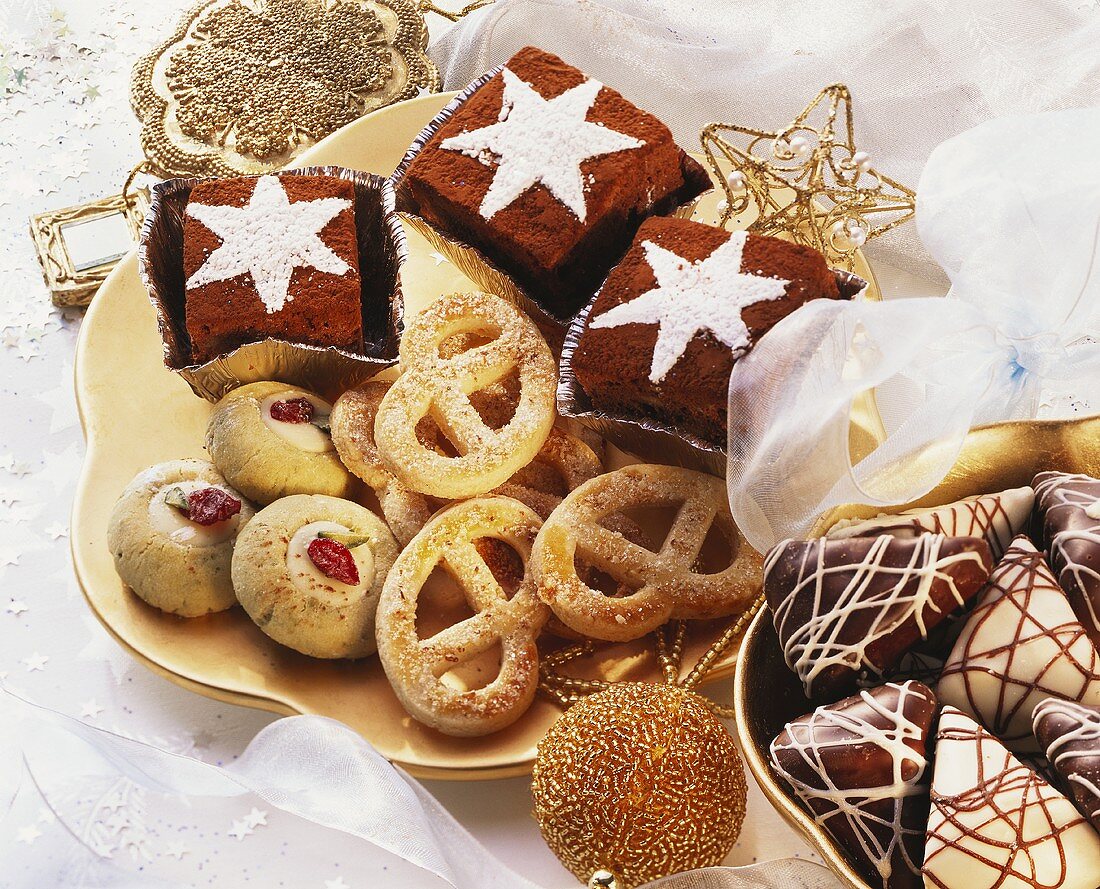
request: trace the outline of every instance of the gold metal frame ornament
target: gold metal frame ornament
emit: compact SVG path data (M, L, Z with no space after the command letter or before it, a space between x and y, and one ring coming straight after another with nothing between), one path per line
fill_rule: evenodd
M850 90L842 83L825 87L788 126L773 132L740 125L713 123L705 127L700 138L711 172L725 193L725 203L720 207L722 227L754 205L757 217L747 228L757 234L786 237L822 252L831 263L850 269L855 255L865 243L914 217L916 196L913 190L876 170L869 153L856 147Z

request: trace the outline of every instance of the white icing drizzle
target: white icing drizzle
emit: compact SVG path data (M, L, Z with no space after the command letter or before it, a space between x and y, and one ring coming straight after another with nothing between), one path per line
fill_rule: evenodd
M288 573L292 583L298 591L308 595L318 595L319 588L329 588L340 601L353 594L360 595L371 587L374 581L375 566L373 553L369 542L350 550L359 574L359 585L349 585L324 575L313 562L308 553L308 546L321 532L338 533L354 533L347 527L331 521L317 521L302 526L292 536L288 546L286 561Z
M208 488L216 488L239 500L240 495L225 487L199 480L184 480L167 484L158 490L150 500L148 509L151 527L157 531L164 534L176 543L202 547L219 545L236 537L240 518L239 513L226 520L209 525L202 525L186 518L181 511L165 502L165 495L170 489L179 488L185 495Z
M925 886L946 889L1093 889L1100 885L1100 839L1067 799L1039 775L1016 759L995 737L952 706L946 706L941 715L933 778L924 866Z
M917 683L910 681L898 684L888 683L874 690L864 691L858 696L886 725L875 725L842 703L818 707L810 716L786 726L786 741L780 735L771 745L771 766L805 804L817 823L833 835L838 835L834 821L844 821L859 844L863 855L877 870L885 887L889 884L895 855L900 854L908 869L919 873L920 861L914 861L904 839L920 832L905 827L902 820L905 798L925 793L924 778L928 760L911 746L913 742L925 743L925 727L905 717L907 700L914 698L931 701L925 689ZM848 750L871 747L886 752L891 759L890 780L851 787L838 786L825 761L830 752L838 748ZM780 751L794 752L817 779L814 784L801 780L782 764ZM868 806L885 801L892 802L889 819L868 810ZM897 702L891 706L879 698L885 689L897 690ZM825 811L816 811L815 801L829 804ZM915 770L909 779L903 774L910 768ZM862 758L869 759L872 754L869 750Z
M931 509L922 508L905 511L896 515L884 514L868 520L845 520L834 525L827 533L828 538L846 538L868 536L873 533L888 533L896 537L912 537L924 532L940 533L950 536L976 536L985 538L990 545L994 559L999 559L1016 535L1022 532L1030 518L1035 499L1035 491L1030 487L1022 487L966 499Z
M946 662L937 691L942 700L973 716L1012 750L1030 753L1039 749L1032 731L1031 717L1034 706L1049 695L1100 706L1100 658L1043 558L1028 538L1021 536L1014 541L990 577L989 583L968 619Z
M1100 604L1090 592L1100 590L1100 497L1072 489L1072 484L1086 484L1100 487L1098 480L1088 475L1053 472L1037 475L1035 487L1037 499L1042 515L1080 509L1086 517L1098 521L1091 527L1065 530L1055 533L1049 541L1051 563L1063 587L1068 590L1075 588L1079 595L1076 602L1078 609L1085 609L1087 613L1081 615L1094 639L1100 638ZM1070 544L1081 544L1097 553L1097 558L1089 562L1074 556L1070 549Z
M1095 771L1100 763L1100 712L1075 702L1048 698L1036 707L1033 716L1034 731L1038 734L1040 724L1045 718L1061 716L1072 721L1072 728L1060 734L1045 751L1047 758L1062 777L1070 784L1081 788L1091 801L1094 808L1084 814L1096 824L1100 819L1100 787L1074 764L1078 761L1092 759L1093 763L1087 769ZM1083 745L1079 750L1067 749L1072 745ZM1083 802L1080 794L1074 793L1078 804Z
M459 152L474 158L486 166L497 165L492 182L478 210L484 218L490 219L536 184L541 184L583 223L586 219L585 187L581 171L582 162L591 158L642 146L643 141L611 129L601 123L587 122L586 117L603 85L591 78L551 99L546 99L507 67L500 72L504 83L503 100L498 122L442 140L439 148Z
M735 354L745 352L751 345L749 330L742 317L742 309L762 301L772 301L785 295L788 280L741 272L742 254L748 235L743 231L736 231L706 258L692 262L650 241L641 242L645 256L656 277L657 286L628 302L615 306L592 320L590 328L611 328L634 323L659 325L659 330L652 358L649 380L659 384L681 357L691 340L702 331L708 331Z
M897 566L883 564L896 538L884 535L874 540L861 562L825 565L827 548L823 539L817 547L806 547L795 586L773 610L776 628L783 642L786 662L800 676L809 695L816 677L830 667L841 666L854 670L875 669L866 656L867 649L899 628L906 620L914 620L923 639L931 627L966 600L958 588L951 570L968 561L983 565L980 553L966 550L949 556L940 556L946 535L926 534L916 540L907 562ZM875 614L867 633L860 639L843 638L847 623L855 613L870 610ZM807 590L811 591L810 616L788 635L786 624L798 602L800 611ZM766 579L791 544L801 543L790 539L777 545L765 558L764 573ZM834 576L844 577L844 585L833 605L825 603L825 583ZM952 607L942 612L932 597L933 586L940 582L951 595ZM893 584L870 596L867 584L880 574L894 578Z
M313 406L316 414L331 414L331 405L317 396L297 390L289 390L267 396L260 404L260 411L263 421L268 428L298 449L314 453L322 453L334 450L330 434L309 422L301 423L293 423L277 420L271 416L271 407L275 402L306 398Z
M291 202L278 176L268 175L258 178L248 204L243 207L187 203L186 214L195 218L217 235L222 242L185 283L188 290L248 273L268 315L277 312L295 297L288 291L294 268L307 267L342 276L351 270L350 265L321 240L320 233L328 222L352 203L348 199L332 197Z

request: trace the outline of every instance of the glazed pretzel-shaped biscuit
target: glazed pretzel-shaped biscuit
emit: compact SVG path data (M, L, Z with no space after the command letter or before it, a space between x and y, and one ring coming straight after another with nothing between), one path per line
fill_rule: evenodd
M427 498L404 485L390 470L383 461L375 443L375 419L382 399L391 386L390 382L371 381L343 393L334 404L330 417L331 437L340 458L347 468L370 487L378 498L382 514L398 542L404 547L422 529L436 509Z
M346 392L335 402L330 418L331 436L340 458L348 469L372 488L379 501L382 513L395 537L404 546L421 530L440 503L412 490L398 479L382 459L375 444L374 431L378 408L391 383L382 381L370 381ZM602 462L590 445L555 426L532 462L490 493L514 498L527 505L545 519L561 501L561 489L572 490L603 471ZM489 416L506 416L506 394L485 390L478 410ZM430 423L430 428L422 431L421 442L430 447L438 445L439 430Z
M401 375L382 399L376 418L375 440L380 454L393 473L413 491L452 500L479 495L495 488L532 460L546 439L554 423L557 370L553 356L533 323L514 307L498 297L478 292L441 297L411 320L400 343ZM471 395L507 377L516 370L519 380L518 404L512 417L498 430L485 421L471 402ZM429 415L458 454L453 456L424 444L417 435L417 425ZM441 357L440 349L448 339L464 335L489 336L490 341L449 357Z
M730 514L724 485L719 479L699 472L662 465L633 465L595 478L569 494L542 527L532 552L531 565L540 595L561 622L582 635L614 642L638 638L672 619L708 619L732 614L745 608L759 595L762 559L740 536ZM659 553L648 550L608 527L608 518L623 510L677 505L678 511ZM696 571L696 562L712 525L721 531L729 545L731 564L718 574L703 574ZM577 573L577 557L635 591L627 595L609 596L587 585Z
M510 599L475 546L486 538L500 540L514 548L526 563L541 521L535 513L517 501L501 497L487 497L458 503L435 516L401 553L387 578L378 608L376 626L380 660L395 692L408 712L419 721L448 735L477 736L500 730L515 721L531 704L538 684L538 653L535 641L550 611L540 602L528 571ZM417 601L423 586L436 567L441 565L459 585L475 614L427 639L419 639L416 626ZM500 643L501 669L493 682L475 690L459 690L442 681L443 675Z

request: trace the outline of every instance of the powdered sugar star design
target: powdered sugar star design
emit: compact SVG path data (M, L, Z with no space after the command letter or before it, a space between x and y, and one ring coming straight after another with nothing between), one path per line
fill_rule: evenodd
M349 265L324 243L319 236L326 224L341 211L352 205L344 198L324 198L291 202L279 178L272 175L258 178L248 205L241 207L188 204L187 212L216 234L223 241L187 281L188 288L233 278L248 272L268 314L278 312L293 298L288 291L294 268L311 267L323 272L342 275L350 271Z
M531 186L541 183L583 223L586 218L586 202L580 164L587 159L642 146L643 141L587 120L586 116L604 84L591 78L551 99L546 99L508 68L501 71L505 86L499 122L448 138L439 143L442 149L457 151L474 158L486 165L498 164L492 182L479 208L482 216L488 219L520 197Z
M732 233L729 239L704 259L692 262L650 241L642 242L646 258L657 279L657 287L628 302L614 307L591 321L591 328L610 328L632 323L660 325L648 379L659 384L680 358L694 336L706 329L735 353L747 350L750 345L749 330L742 318L742 309L759 302L775 300L783 296L790 281L741 272L742 255L747 235L744 231Z

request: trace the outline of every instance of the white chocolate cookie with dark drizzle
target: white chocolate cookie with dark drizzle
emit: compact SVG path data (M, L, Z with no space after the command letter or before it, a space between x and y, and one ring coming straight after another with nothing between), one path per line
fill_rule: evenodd
M120 577L144 602L164 611L188 618L228 609L237 603L229 573L235 537L255 513L252 506L221 475L212 464L198 460L177 460L154 465L133 478L115 505L110 521L107 540Z
M1027 537L1021 536L1014 541L992 573L990 581L967 620L944 667L937 690L940 699L971 715L1015 752L1036 752L1040 748L1032 733L1032 710L1042 699L1052 696L1100 706L1100 658L1042 556Z
M786 725L784 731L770 744L771 766L812 814L817 823L845 849L854 866L871 884L886 889L918 889L922 886L921 867L928 810L929 760L936 703L932 691L919 682L888 683L817 710Z
M1026 530L1035 500L1035 493L1031 487L1021 487L994 493L968 498L938 507L913 509L894 515L882 515L864 520L843 520L829 529L825 536L833 539L891 534L896 537L914 537L924 533L935 533L959 537L984 537L989 544L993 558L998 560L1016 535Z
M995 737L957 709L947 705L940 716L923 871L927 888L943 889L1095 889L1100 885L1100 838L1066 798L1037 773L1017 760Z
M1038 704L1033 711L1033 730L1041 748L1062 786L1067 791L1079 810L1096 829L1100 831L1100 708L1048 697Z
M1100 480L1086 475L1044 471L1035 477L1037 529L1047 550L1051 567L1077 615L1095 645L1100 646Z
M323 494L335 497L350 497L356 489L357 482L340 461L328 431L329 404L311 392L281 382L258 382L239 387L222 398L214 408L207 427L206 444L212 461L232 484L256 502L267 504L291 494Z
M375 611L387 576L398 554L398 546L385 523L369 510L353 502L322 495L294 495L279 500L258 512L238 541L232 560L232 580L239 600L256 625L277 642L309 656L321 658L360 658L375 653Z
M799 675L808 696L832 701L855 690L860 677L882 676L948 615L978 594L992 567L988 544L981 538L957 538L928 534L904 540L887 535L872 538L792 540L782 541L765 557L764 590L788 666Z

